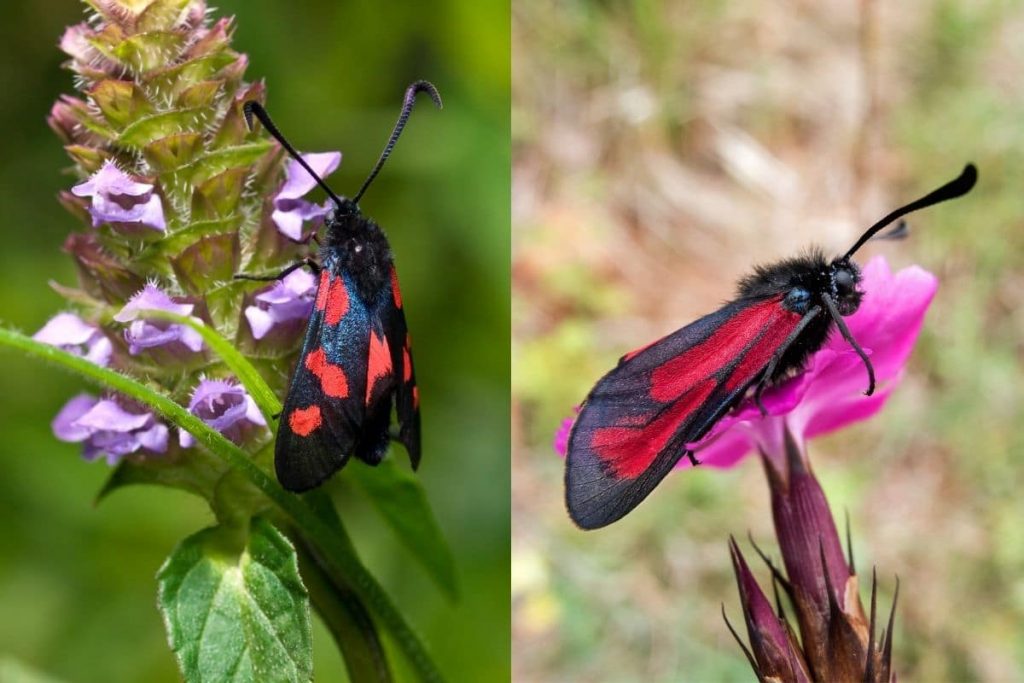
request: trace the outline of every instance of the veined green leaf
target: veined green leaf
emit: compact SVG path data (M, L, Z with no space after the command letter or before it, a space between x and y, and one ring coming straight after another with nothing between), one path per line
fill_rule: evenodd
M369 498L402 543L422 565L441 590L452 600L458 598L458 583L453 555L431 509L427 496L418 478L409 471L396 463L394 458L387 458L375 467L368 467L359 462L350 463L345 472Z
M286 683L304 683L312 679L312 640L308 596L299 575L295 548L269 521L253 519L244 548L236 549L237 530L218 527L206 529L186 539L177 547L158 572L158 605L163 616L171 647L178 659L184 678L191 682L260 683L266 681Z

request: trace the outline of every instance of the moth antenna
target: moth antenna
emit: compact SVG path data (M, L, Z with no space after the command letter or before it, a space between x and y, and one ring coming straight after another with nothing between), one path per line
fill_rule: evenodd
M438 108L442 108L442 101L438 91L434 85L424 80L420 80L413 83L406 89L402 107L396 124L387 143L376 164L353 199L354 204L358 202L378 174L391 153L410 116L417 94L421 92L426 92Z
M851 346L862 360L865 366L868 375L869 383L868 387L863 395L869 396L873 394L876 382L873 365L865 352L858 344L850 332L831 297L826 293L822 293L821 296L830 314L844 338Z
M972 163L968 163L958 177L924 196L890 213L870 227L844 255L843 260L849 259L860 247L884 228L897 219L912 212L941 202L962 196L971 190L977 181L977 169Z
M258 102L250 100L244 104L243 111L248 129L253 130L252 119L254 115L269 133L282 145L292 158L296 160L325 191L338 208L342 208L342 201L331 189L314 171L298 152L286 139L273 122L266 111Z

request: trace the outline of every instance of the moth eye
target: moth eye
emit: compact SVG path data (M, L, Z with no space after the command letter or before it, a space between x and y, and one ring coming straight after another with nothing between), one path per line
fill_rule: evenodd
M837 269L835 276L835 284L838 291L847 291L852 290L855 284L854 274L850 271L845 269Z
M783 304L790 310L799 313L805 313L808 309L811 299L811 294L805 289L797 287L790 290L786 295Z

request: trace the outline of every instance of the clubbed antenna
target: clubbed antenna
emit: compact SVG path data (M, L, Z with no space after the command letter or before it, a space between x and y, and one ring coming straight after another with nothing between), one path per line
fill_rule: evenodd
M250 100L244 104L243 111L248 129L253 130L252 116L254 116L261 122L264 127L310 175L325 191L338 208L342 208L343 202L331 189L314 171L298 152L281 133L271 119L266 111L258 102Z
M375 166L353 199L354 204L358 202L377 175L390 155L398 139L408 120L415 102L416 95L421 92L426 92L438 108L442 108L442 100L435 86L426 80L420 80L413 83L406 89L402 108L397 122L386 145Z
M844 255L843 260L848 259L866 242L881 230L894 221L912 212L941 202L962 196L972 189L977 180L977 168L969 162L958 177L917 200L895 210L870 227ZM899 232L899 225L894 232Z

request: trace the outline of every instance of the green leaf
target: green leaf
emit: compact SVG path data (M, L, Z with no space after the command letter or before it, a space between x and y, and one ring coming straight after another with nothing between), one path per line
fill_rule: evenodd
M131 82L111 79L107 79L96 84L90 92L90 96L109 124L116 128L122 128L141 117L152 113L153 109L140 88Z
M172 31L150 31L145 33L139 33L128 37L112 48L111 54L120 63L126 65L135 72L145 72L157 68L174 60L180 53L187 39L183 33Z
M186 463L179 458L172 461L157 459L142 461L131 459L123 459L113 471L97 495L94 502L98 504L115 491L126 486L144 484L160 485L193 493L212 502L217 483L224 475L226 468L224 463L203 450L197 450L188 454Z
M304 682L312 680L312 641L308 597L299 575L295 550L288 540L268 522L258 518L253 520L245 547L235 550L237 530L221 527L208 528L186 539L177 547L158 572L158 605L163 616L171 648L175 653L185 680L192 682Z
M121 132L118 138L118 144L135 149L141 149L157 140L173 135L190 132L198 132L202 130L204 123L203 118L206 112L202 109L181 109L145 116L134 121Z
M0 656L0 683L59 683L58 679L51 677L31 668L26 664L7 656Z
M458 598L458 583L453 555L437 522L420 481L414 474L398 465L392 457L371 468L355 461L346 470L346 475L355 482L369 498L402 543L423 566L434 581L451 600Z
M190 182L194 185L200 184L216 175L233 168L244 168L248 167L257 161L273 148L272 142L265 140L241 144L216 150L198 158L191 163L191 175Z
M390 683L392 678L385 652L376 627L366 607L357 594L347 584L342 577L333 577L322 565L313 551L298 538L295 542L301 573L308 588L313 605L332 634L341 651L350 680L362 683Z

